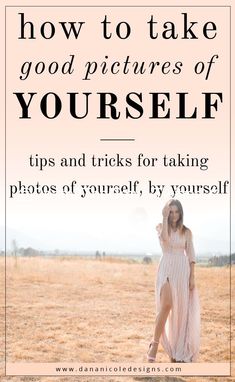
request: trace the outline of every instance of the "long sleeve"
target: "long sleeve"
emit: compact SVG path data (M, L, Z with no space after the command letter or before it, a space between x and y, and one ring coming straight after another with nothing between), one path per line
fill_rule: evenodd
M192 263L196 263L196 259L194 247L193 242L192 232L188 229L186 233L186 246L185 251L186 249L186 254L188 257L190 265Z
M162 230L162 223L159 223L156 227L156 229L158 234L159 242L161 246L162 248L163 246L163 241L161 236Z

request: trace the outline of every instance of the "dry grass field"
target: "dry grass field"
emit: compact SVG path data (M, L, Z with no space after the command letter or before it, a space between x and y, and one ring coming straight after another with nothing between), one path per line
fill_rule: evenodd
M149 341L152 336L155 314L154 286L157 264L141 264L109 258L102 260L60 257L56 258L18 258L17 267L13 258L8 257L7 265L7 360L11 362L146 362L145 356ZM229 326L230 322L229 309L230 300L229 293L230 267L207 268L196 265L196 278L200 296L201 308L201 345L199 362L229 362ZM232 378L200 377L193 378L179 377L73 377L2 377L3 381L79 381L151 381L232 381ZM4 278L1 277L1 357L1 371L3 374L4 340ZM158 362L170 362L160 345L158 356ZM4 276L4 258L0 258L0 273Z

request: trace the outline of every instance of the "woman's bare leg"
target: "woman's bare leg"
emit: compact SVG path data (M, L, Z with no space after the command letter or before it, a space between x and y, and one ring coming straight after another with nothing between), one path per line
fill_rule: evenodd
M167 318L172 306L172 299L170 285L168 281L162 286L161 290L160 299L160 310L157 316L156 317L155 323L154 338L153 336L154 341L158 342L161 335L163 331ZM151 357L155 357L157 352L158 344L153 342L148 354Z

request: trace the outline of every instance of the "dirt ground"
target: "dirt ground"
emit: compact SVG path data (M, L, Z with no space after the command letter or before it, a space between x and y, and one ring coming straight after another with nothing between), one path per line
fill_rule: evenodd
M58 257L54 258L17 258L17 265L14 259L9 257L7 261L7 269L6 273L7 287L6 291L7 361L13 362L146 362L145 354L152 335L155 316L155 306L154 287L157 263L144 264L110 258L103 260ZM229 362L230 356L230 267L200 267L197 263L195 271L201 306L201 342L199 362ZM82 377L78 376L60 377L2 377L1 381L87 381L160 381L232 381L232 378L202 377L113 377ZM5 345L4 274L4 257L0 260L1 284L1 373L4 374L4 349ZM159 363L170 361L160 345L157 359ZM234 343L232 341L232 350L235 355ZM234 277L234 266L231 271Z

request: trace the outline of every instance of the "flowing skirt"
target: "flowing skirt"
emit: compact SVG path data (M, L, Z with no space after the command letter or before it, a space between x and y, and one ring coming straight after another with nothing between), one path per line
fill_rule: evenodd
M156 305L156 312L158 315L160 308L160 295L162 286L168 281L170 285L172 298L172 307L169 313L164 329L160 338L161 344L169 357L181 362L196 362L199 353L200 339L200 305L198 291L195 286L190 292L189 285L190 265L187 257L183 254L176 255L169 254L165 254L161 257L157 273L155 293Z

